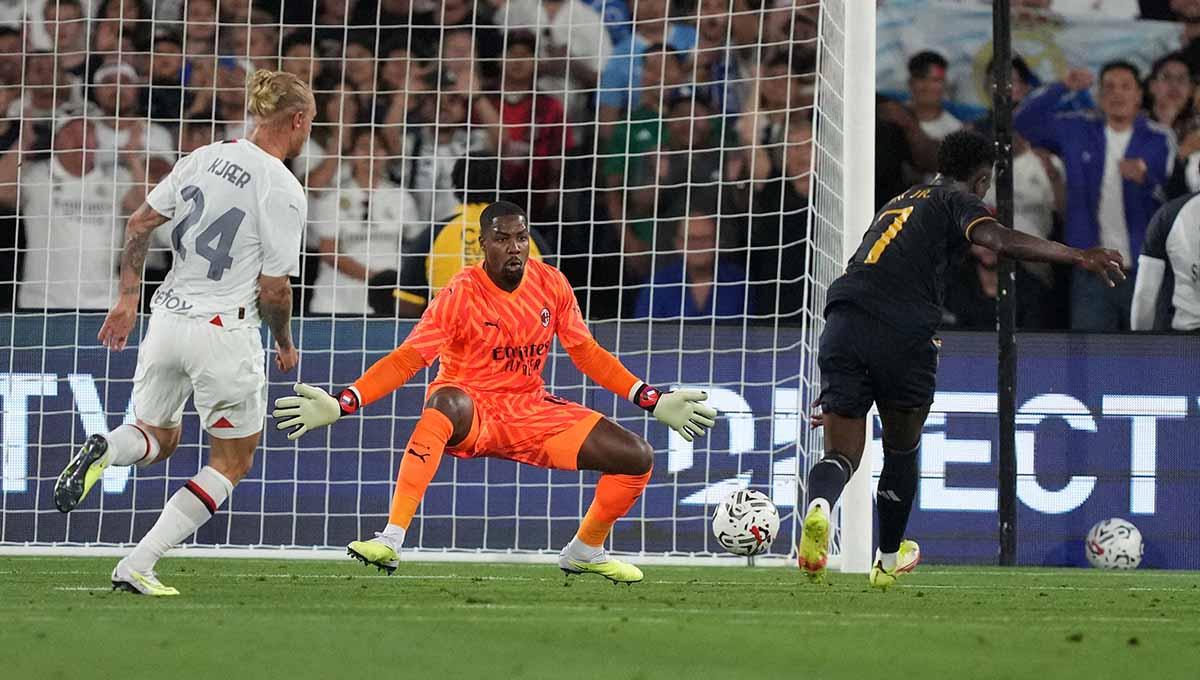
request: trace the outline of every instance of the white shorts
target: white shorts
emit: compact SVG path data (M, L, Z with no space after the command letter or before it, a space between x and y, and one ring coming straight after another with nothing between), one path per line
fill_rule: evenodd
M265 356L259 329L254 327L226 328L216 326L205 320L156 310L151 316L148 330L139 347L133 394L135 417L154 427L173 428L180 425L186 400L191 395L203 426L210 436L222 439L240 438L261 432L266 412L266 395Z

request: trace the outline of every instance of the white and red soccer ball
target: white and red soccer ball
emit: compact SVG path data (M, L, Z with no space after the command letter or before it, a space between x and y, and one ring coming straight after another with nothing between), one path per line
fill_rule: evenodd
M1097 523L1090 529L1085 540L1085 550L1088 561L1093 567L1108 569L1133 569L1139 566L1144 552L1144 545L1141 533L1132 523L1120 518L1110 518Z
M752 490L738 490L731 494L717 506L712 517L712 531L719 544L728 551L736 555L751 556L766 553L779 531L780 520L777 508L765 494Z

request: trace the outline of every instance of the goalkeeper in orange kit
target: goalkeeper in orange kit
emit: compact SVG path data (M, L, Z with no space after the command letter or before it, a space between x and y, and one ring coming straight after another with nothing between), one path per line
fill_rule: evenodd
M602 546L615 522L629 511L641 495L651 475L654 449L644 440L592 410L548 393L541 375L556 335L579 370L602 386L645 409L689 441L713 427L716 411L704 404L706 393L687 390L663 393L632 375L615 357L596 343L586 326L569 283L557 269L529 258L530 231L524 211L513 203L499 202L489 205L480 216L480 240L485 260L460 272L437 295L402 345L378 362L336 399L319 388L298 383L295 395L278 399L273 415L291 439L350 414L397 389L437 358L442 362L437 376L428 389L424 409L403 454L387 527L374 538L349 544L351 556L392 573L398 565L400 548L417 507L446 452L462 458L493 456L546 468L602 471L593 501L574 538L559 554L559 565L566 573L597 573L615 582L633 583L643 579L639 568L609 556Z

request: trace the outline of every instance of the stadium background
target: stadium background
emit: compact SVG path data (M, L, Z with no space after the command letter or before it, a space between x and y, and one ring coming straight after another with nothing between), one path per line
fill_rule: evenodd
M599 40L547 28L534 3L317 2L48 2L17 3L0 38L4 209L0 303L10 312L0 329L0 398L4 398L2 544L120 544L137 540L171 491L198 467L201 436L193 418L185 421L185 445L167 467L106 481L105 494L68 518L54 512L47 492L55 474L87 433L112 427L126 414L134 354L108 355L94 341L102 306L46 304L57 292L82 300L115 291L114 277L86 278L81 261L115 260L125 192L197 144L244 133L240 80L252 68L320 68L315 144L293 166L312 194L297 334L308 382L343 385L404 336L409 323L374 317L410 316L437 286L436 263L457 259L471 235L454 189L514 199L529 207L546 255L569 275L601 341L657 384L701 384L718 394L725 417L709 440L690 452L628 406L587 385L561 355L546 372L557 393L584 401L648 436L658 452L655 476L634 521L618 525L613 546L622 551L682 555L712 552L705 514L724 491L749 484L770 491L785 513L795 506L806 443L798 413L810 400L803 357L811 339L819 206L809 209L824 150L813 148L819 2L556 2L600 26ZM1024 328L1057 332L1022 336L1018 405L1022 563L1082 564L1081 537L1093 521L1117 514L1134 520L1147 536L1147 566L1197 568L1195 426L1200 393L1193 336L1070 334L1065 281L1021 272L1036 293L1022 296ZM203 545L333 547L377 529L385 513L399 444L413 421L422 385L412 385L361 421L297 447L270 432L264 454L225 512L195 538ZM988 563L995 556L995 378L991 333L948 333L934 414L924 440L921 490L913 527L933 561ZM986 118L987 13L981 2L881 2L878 51L877 203L926 171L911 111L891 103L908 99L907 60L924 49L946 56L945 107L967 123ZM550 551L567 539L589 497L591 481L485 461L443 467L416 523L419 546L432 550ZM1101 3L1113 12L1074 13L1078 2L1022 1L1017 44L1037 78L1048 82L1077 67L1125 57L1143 69L1176 48L1191 70L1193 17L1159 13L1152 3ZM74 216L92 227L58 243L35 199L51 191L16 171L72 150L54 146L63 122L81 117L134 133L98 134L97 166L112 195L106 212ZM946 319L949 328L988 328L994 272L987 261L969 260L952 280ZM348 288L355 309L315 308L333 268L342 260L361 260L376 274ZM1188 191L1192 111L1190 79L1185 109L1173 121L1180 150L1173 191ZM531 73L514 82L536 48L544 65L564 50L584 73ZM717 275L706 305L686 302L704 272ZM370 171L383 178L366 210L360 179ZM154 263L160 277L170 257L165 240ZM41 307L22 297L22 287L44 291ZM1052 205L1048 234L1062 234ZM290 379L272 374L274 396Z

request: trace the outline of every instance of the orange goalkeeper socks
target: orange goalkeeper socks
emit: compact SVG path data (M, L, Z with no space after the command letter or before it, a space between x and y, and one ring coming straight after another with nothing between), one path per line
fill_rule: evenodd
M437 409L425 408L403 453L389 515L389 523L407 529L428 486L437 471L447 443L453 431L453 425L447 416Z
M577 536L580 541L592 547L599 547L603 544L616 521L627 513L642 494L650 478L652 470L640 475L605 474L601 477L597 485L594 499L581 523Z

